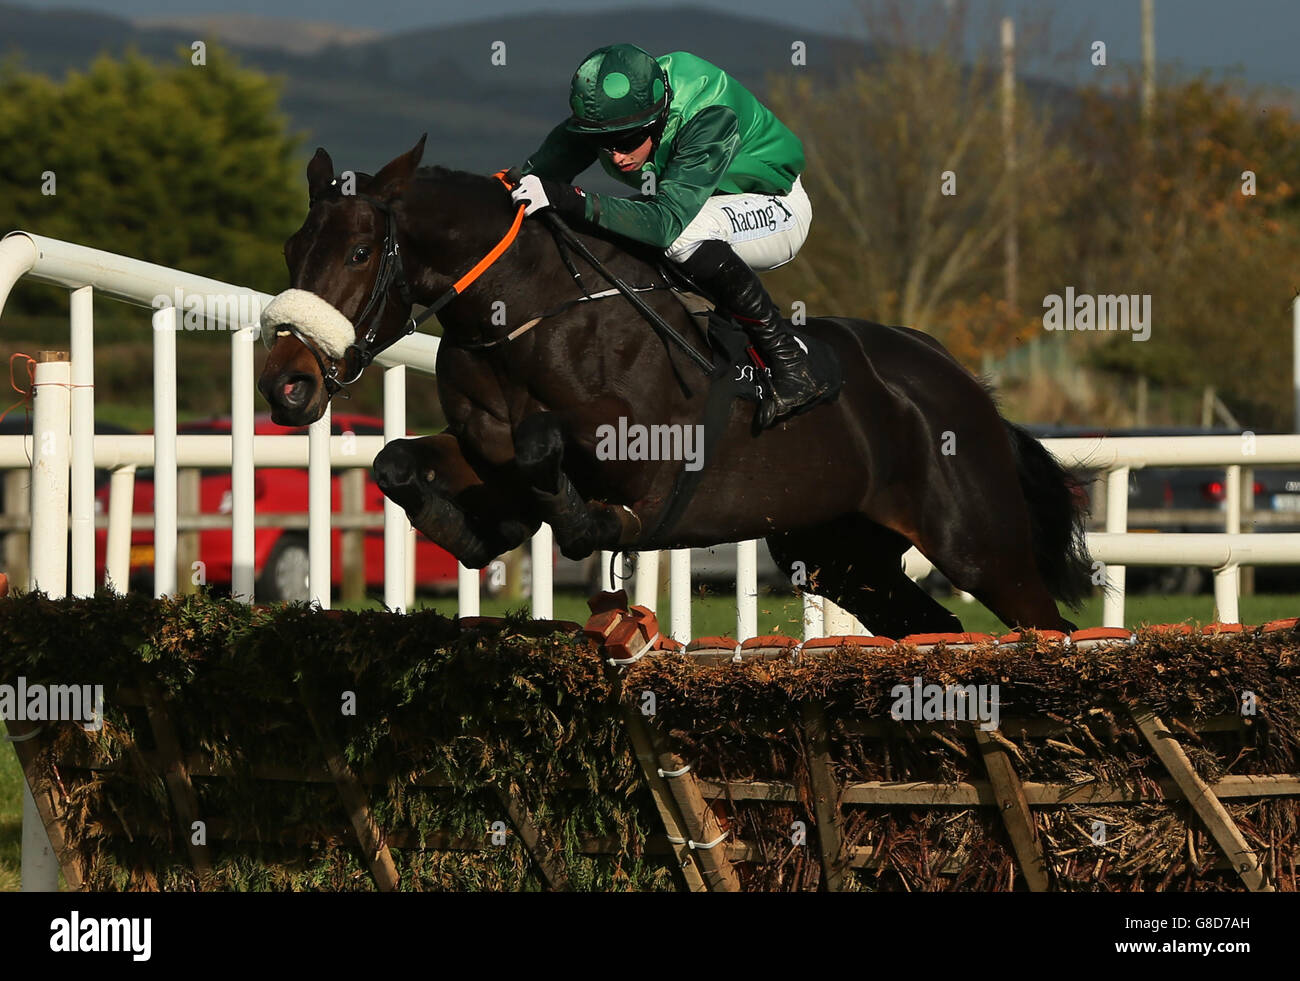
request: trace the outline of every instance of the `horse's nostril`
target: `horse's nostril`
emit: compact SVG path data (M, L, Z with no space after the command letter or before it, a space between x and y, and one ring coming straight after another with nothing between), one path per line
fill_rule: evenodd
M284 404L290 407L299 407L307 403L311 390L310 380L305 376L295 376L281 385L281 397Z

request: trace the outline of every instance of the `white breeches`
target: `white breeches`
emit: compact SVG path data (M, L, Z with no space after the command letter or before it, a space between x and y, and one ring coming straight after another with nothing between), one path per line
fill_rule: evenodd
M811 202L797 177L789 194L783 196L754 193L715 195L709 198L700 211L664 253L671 261L680 263L688 259L702 241L723 239L754 270L768 270L781 266L795 257L808 235L812 216Z

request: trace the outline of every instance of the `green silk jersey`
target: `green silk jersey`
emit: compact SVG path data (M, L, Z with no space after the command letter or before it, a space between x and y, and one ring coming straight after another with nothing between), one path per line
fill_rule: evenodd
M551 131L539 149L525 162L521 173L568 183L598 159L608 175L641 191L649 184L645 175L654 174L653 194L638 198L600 197L598 212L592 194L587 197L586 218L613 232L664 249L675 241L711 195L744 193L787 194L806 164L801 141L745 87L710 62L686 52L672 52L656 59L668 77L671 97L661 138L651 157L639 171L622 172L591 137L568 131L564 122Z

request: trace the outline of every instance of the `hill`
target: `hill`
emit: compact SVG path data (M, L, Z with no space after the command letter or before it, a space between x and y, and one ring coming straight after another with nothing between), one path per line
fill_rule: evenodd
M686 48L721 65L761 95L770 71L800 71L822 79L864 63L872 54L863 43L797 30L758 19L685 6L612 12L604 15L536 13L375 37L331 25L246 16L137 21L78 10L41 10L0 2L0 54L26 68L56 77L85 67L101 51L116 55L132 48L153 59L179 58L196 38L223 43L246 64L284 79L282 106L307 146L326 145L340 167L371 171L429 131L429 161L483 172L522 161L552 126L567 114L567 83L574 67L588 51L615 40L629 40L655 52ZM807 44L807 67L790 66L790 45L795 38ZM495 42L504 43L505 65L492 64Z

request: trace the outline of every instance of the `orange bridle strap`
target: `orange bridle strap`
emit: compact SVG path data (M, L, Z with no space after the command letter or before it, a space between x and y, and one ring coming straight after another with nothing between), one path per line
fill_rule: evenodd
M503 237L480 261L454 284L452 288L459 294L470 285L508 249L517 236L524 217L525 206L520 204L512 224ZM493 175L509 190L513 187L506 177L506 171L500 171Z
M498 243L417 318L412 319L412 329L421 324L475 282L513 243L517 237L525 215L525 205L520 205L510 227ZM509 190L513 186L506 171L500 171L493 175Z

